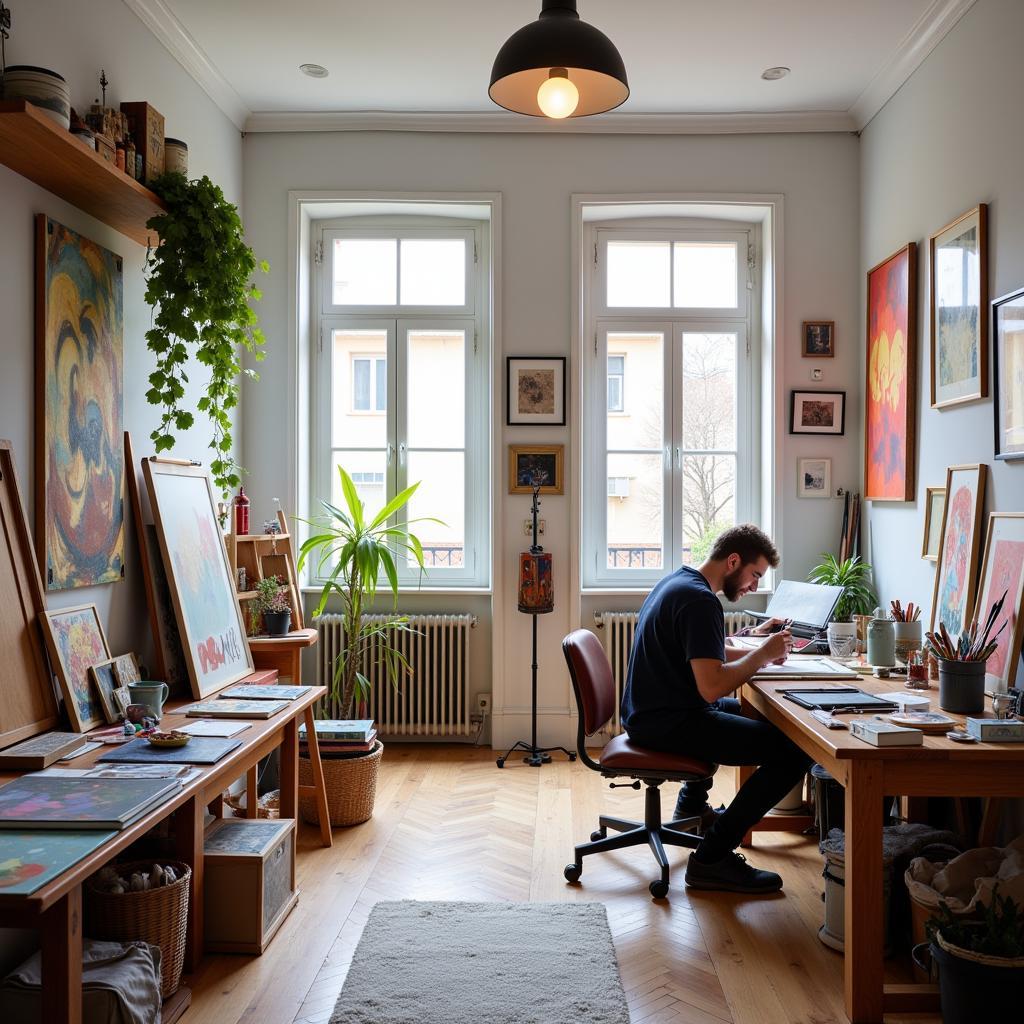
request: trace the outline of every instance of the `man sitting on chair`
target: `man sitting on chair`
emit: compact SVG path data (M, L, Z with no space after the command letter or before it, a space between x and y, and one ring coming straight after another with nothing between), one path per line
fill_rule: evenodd
M726 646L723 608L716 594L721 591L730 602L757 589L759 579L780 560L772 541L754 525L744 523L719 535L706 561L697 569L685 566L659 581L641 607L628 667L620 717L627 733L639 746L694 757L716 764L758 766L724 811L714 812L706 802L711 781L685 783L679 795L674 819L701 816L703 840L689 857L685 878L690 887L751 893L775 892L783 886L778 873L755 869L736 850L746 832L792 789L809 769L812 760L771 723L740 716L740 702L728 696L767 663L783 660L792 647L791 634L775 619L752 630L756 634L771 634L759 648L749 651Z

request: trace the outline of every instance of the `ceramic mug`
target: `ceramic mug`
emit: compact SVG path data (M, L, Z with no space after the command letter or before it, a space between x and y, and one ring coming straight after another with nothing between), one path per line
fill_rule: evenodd
M161 717L163 705L169 695L169 688L165 682L143 681L138 683L132 683L128 685L133 704L142 704L148 706L152 714L158 721Z

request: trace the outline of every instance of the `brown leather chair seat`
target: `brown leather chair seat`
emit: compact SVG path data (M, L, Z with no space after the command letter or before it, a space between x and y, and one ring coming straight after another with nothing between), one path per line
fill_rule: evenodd
M705 761L683 755L652 750L635 745L626 734L621 734L609 740L598 759L602 769L624 772L634 770L657 774L665 780L672 780L679 775L682 781L688 778L704 778L713 775L717 766Z

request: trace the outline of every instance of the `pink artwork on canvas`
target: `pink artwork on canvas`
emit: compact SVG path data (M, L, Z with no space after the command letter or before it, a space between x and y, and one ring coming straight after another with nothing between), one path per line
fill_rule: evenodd
M987 674L1002 678L1005 674L1006 664L1015 628L1024 568L1024 541L1001 539L995 542L985 588L978 606L977 617L982 628L992 607L1006 592L1007 596L1003 610L993 628L994 634L1006 621L1006 625L998 639L996 651L989 657L986 669Z

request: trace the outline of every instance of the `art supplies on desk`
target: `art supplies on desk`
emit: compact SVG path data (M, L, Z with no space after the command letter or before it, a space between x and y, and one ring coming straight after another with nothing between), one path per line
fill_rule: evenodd
M306 685L246 684L237 684L228 688L220 695L220 699L231 698L243 700L284 700L289 702L307 694L313 687Z
M788 658L780 665L773 664L765 665L753 675L754 680L770 679L855 679L857 674L847 667L827 658L800 657Z
M924 736L920 730L895 725L886 719L871 717L852 720L849 725L850 734L858 739L877 747L922 745Z
M180 790L180 783L175 780L155 779L119 780L73 777L39 773L25 776L0 787L0 828L31 829L86 829L121 830L138 817Z
M834 712L893 711L899 706L894 703L865 692L855 687L796 687L779 689L775 691L801 707L808 709L817 709Z
M208 720L204 719L179 727L178 731L194 736L219 737L231 737L250 728L250 723L232 720Z
M281 700L256 700L210 699L185 707L184 712L187 717L267 719L289 706L289 701Z
M922 711L928 710L930 706L930 700L927 696L902 690L903 691L894 691L877 694L879 698L895 703L903 709Z
M983 719L966 717L966 731L968 735L977 739L982 742L1005 743L1015 743L1024 742L1024 721L1005 719Z
M155 747L142 738L137 738L129 743L101 755L97 762L110 763L140 763L149 764L172 763L191 765L211 765L216 763L227 754L241 745L242 741L236 739L212 737L196 737L185 747L165 748Z
M116 831L88 830L53 830L41 831L3 830L0 834L0 894L29 895L77 863L116 835Z
M28 739L0 751L0 769L9 769L25 771L38 771L82 747L86 742L86 737L80 733L58 732L48 732Z

